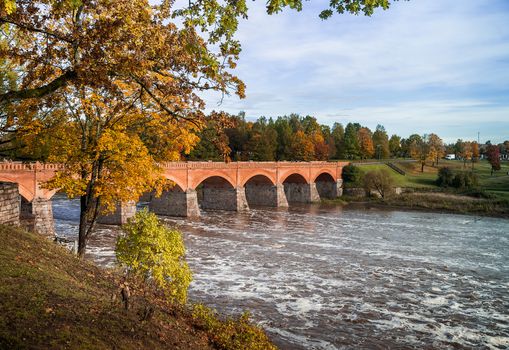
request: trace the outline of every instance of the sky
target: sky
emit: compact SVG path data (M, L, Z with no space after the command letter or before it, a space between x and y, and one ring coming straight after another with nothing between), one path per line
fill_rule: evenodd
M479 131L481 143L490 140L496 144L509 138L509 0L411 0L395 2L388 11L379 10L371 17L337 14L325 21L319 19L318 14L328 2L304 1L304 11L296 12L288 9L279 14L270 16L265 13L263 0L250 2L249 19L241 22L237 37L242 43L242 51L236 73L247 85L247 97L241 100L236 95L226 96L220 105L220 95L204 95L208 110L222 110L234 114L244 111L248 120L254 120L261 116L274 117L295 113L315 116L321 124L357 122L374 130L381 123L389 133L407 137L411 134L437 133L445 142L453 142L457 139L477 140Z

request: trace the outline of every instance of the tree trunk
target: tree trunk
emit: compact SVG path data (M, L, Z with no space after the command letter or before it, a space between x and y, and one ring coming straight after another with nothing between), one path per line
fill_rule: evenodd
M421 172L425 171L424 170L425 162L423 161L421 161Z
M101 158L98 162L93 164L90 178L84 195L80 196L80 219L78 243L78 257L83 258L85 254L88 239L93 229L99 210L100 202L98 198L94 199L93 195L95 188L95 184L102 169L102 162ZM88 179L87 173L83 172L81 175L83 179Z
M80 221L79 226L78 249L78 254L79 258L84 258L87 242L87 237L88 225L87 214L88 210L87 205L87 197L88 196L84 195L80 197Z

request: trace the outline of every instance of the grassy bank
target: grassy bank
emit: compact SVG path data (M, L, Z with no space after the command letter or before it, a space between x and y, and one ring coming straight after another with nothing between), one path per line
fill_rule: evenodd
M126 310L120 296L121 276L113 271L103 270L88 262L79 260L62 248L37 235L16 228L0 225L0 349L77 349L235 349L268 349L272 346L262 331L249 323L246 319L222 321L210 311L204 312L202 306L194 310L170 304L155 293L135 285L131 285L130 307Z
M509 200L501 199L494 199L478 198L450 193L442 192L415 192L413 193L408 193L383 199L377 198L368 198L343 197L340 204L343 205L344 201L347 201L349 207L362 206L373 206L391 209L404 209L454 213L509 218Z
M509 199L509 175L506 174L509 172L509 162L502 162L502 169L491 174L491 166L485 159L474 164L474 168L472 169L472 164L467 162L466 167L463 161L451 160L442 160L436 167L426 165L421 173L421 166L419 162L399 162L395 159L393 162L407 174L402 175L392 170L384 164L377 164L359 165L359 169L365 173L372 170L385 169L390 171L396 185L400 187L419 189L438 189L435 183L437 177L438 171L441 167L448 167L454 170L472 170L478 176L480 188L484 191L491 193L502 199Z
M378 199L369 199L369 203L381 206L451 212L499 217L509 217L509 163L503 161L501 170L491 174L491 165L485 160L473 164L455 160L441 160L437 167L425 166L422 173L420 162L399 162L395 160L392 162L405 172L405 175L401 175L384 164L371 164L359 165L359 169L364 173L375 170L384 169L389 171L395 186L410 189L411 193L407 193L382 200ZM478 176L479 186L471 190L463 190L445 189L436 185L437 173L441 167L448 167L454 171L472 171ZM342 198L349 202L366 202L366 198Z

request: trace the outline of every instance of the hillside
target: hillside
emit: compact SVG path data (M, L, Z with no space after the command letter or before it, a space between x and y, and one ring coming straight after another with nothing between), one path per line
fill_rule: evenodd
M184 309L172 306L155 297L132 294L132 307L125 311L121 301L119 285L121 278L114 272L100 269L87 261L80 261L64 249L41 237L16 228L0 225L0 349L73 349L77 348L84 349L214 349L214 335L209 332ZM154 310L152 317L142 317L146 313L147 307Z

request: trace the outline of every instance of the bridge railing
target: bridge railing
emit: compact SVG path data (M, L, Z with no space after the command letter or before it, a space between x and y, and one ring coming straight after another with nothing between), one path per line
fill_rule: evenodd
M348 163L343 162L329 162L323 161L301 162L282 161L276 162L257 162L253 161L245 162L231 162L227 163L221 162L201 162L163 162L159 164L163 169L227 169L271 167L274 168L294 167L298 166L303 168L328 166L335 165L343 166ZM0 162L0 171L10 171L14 170L18 171L51 170L55 171L56 170L63 169L63 164L42 163L38 162L30 163L11 161Z
M12 161L2 161L0 164L0 171L19 170L29 171L40 170L56 170L63 169L63 165L59 164L45 163L35 162L31 163Z
M348 163L342 162L328 162L324 161L302 162L292 162L288 161L274 162L256 162L231 162L227 163L221 162L168 162L160 163L160 166L165 169L226 169L249 168L271 167L275 168L280 167L297 167L295 166L306 168L336 165L343 166Z

